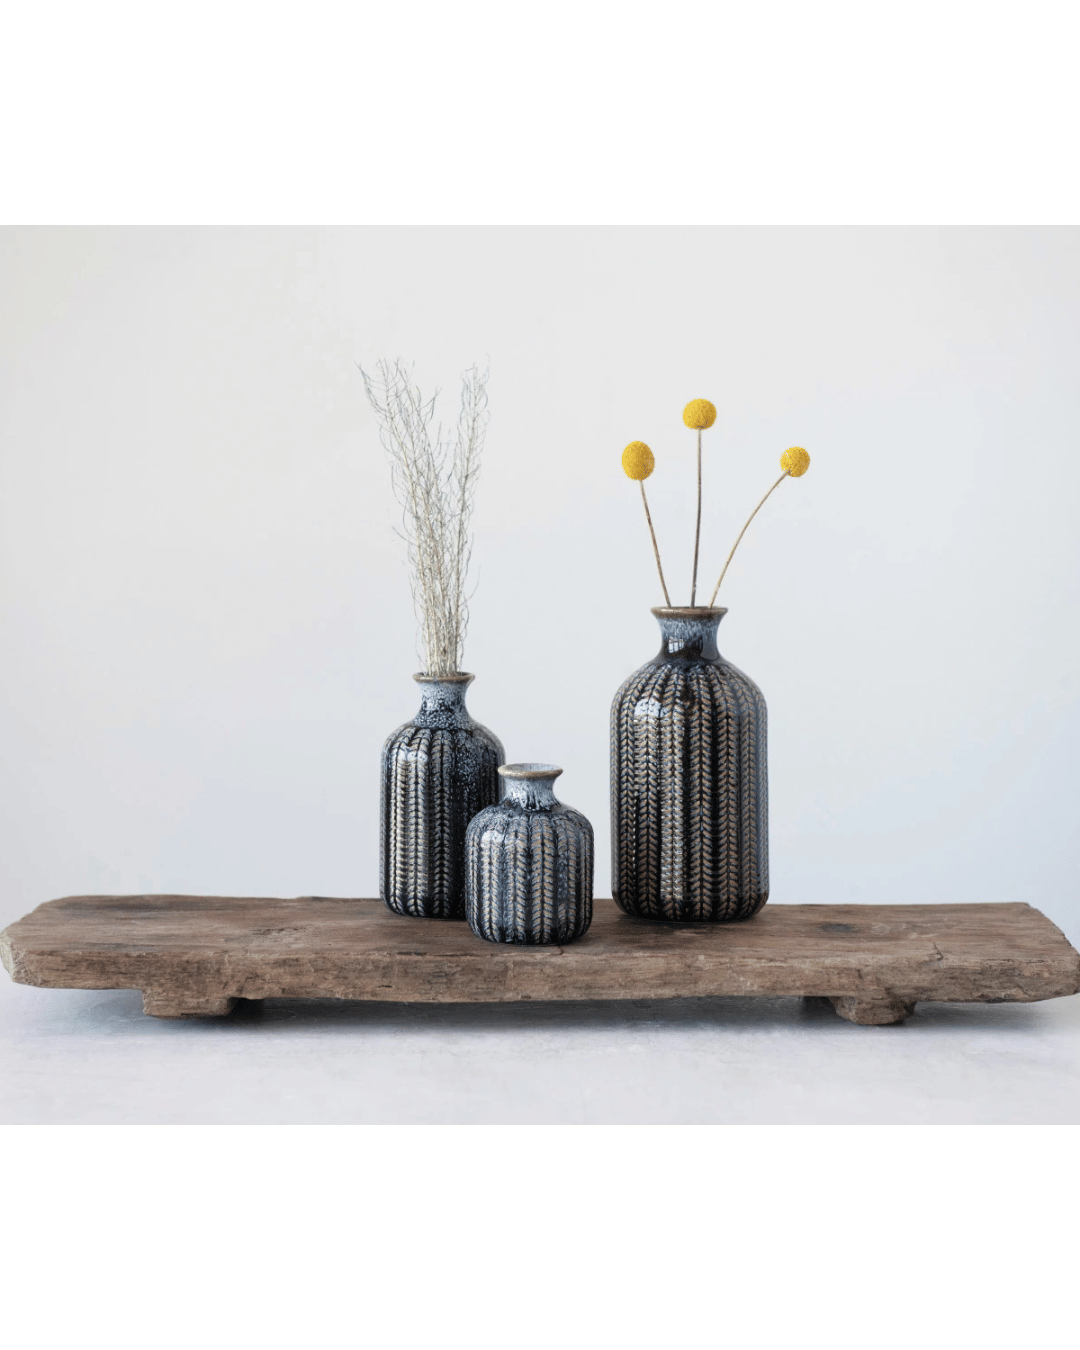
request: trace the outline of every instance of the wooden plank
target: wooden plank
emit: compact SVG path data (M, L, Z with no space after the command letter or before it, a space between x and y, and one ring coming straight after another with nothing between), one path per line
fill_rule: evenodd
M1034 1001L1080 992L1080 956L1048 918L1027 904L835 905L768 905L753 921L734 925L656 923L627 917L609 900L596 901L594 924L585 937L561 949L491 945L476 938L462 922L401 918L375 900L310 897L287 899L171 896L85 896L47 902L0 934L0 958L16 982L47 987L141 989L146 1013L161 1017L213 1016L228 1013L237 998L311 997L412 1002L463 1002L695 997L706 995L795 995L829 997L840 1016L866 1025L901 1021L918 1001Z

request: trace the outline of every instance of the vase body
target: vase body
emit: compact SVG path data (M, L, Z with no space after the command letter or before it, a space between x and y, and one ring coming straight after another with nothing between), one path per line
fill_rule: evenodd
M726 609L653 609L661 628L661 652L621 685L611 710L612 883L614 899L627 914L667 921L734 921L752 918L768 899L766 704L756 684L717 652L716 631Z
M465 914L465 832L472 816L498 800L500 787L497 769L505 757L501 742L488 729L473 720L465 706L465 693L474 676L462 674L444 678L414 675L422 690L421 708L417 716L396 730L386 741L381 756L381 810L380 895L389 908L400 915L461 920Z
M592 826L582 814L556 800L553 782L562 771L553 765L505 765L499 771L504 781L504 799L479 813L470 823L467 832L467 918L472 931L488 941L534 945L562 945L584 934L591 923L594 843Z

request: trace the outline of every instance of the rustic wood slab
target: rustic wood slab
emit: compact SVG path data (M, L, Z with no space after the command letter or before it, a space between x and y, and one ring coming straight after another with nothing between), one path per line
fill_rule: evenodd
M769 905L750 922L732 925L655 923L626 916L609 900L597 901L593 926L585 937L563 948L508 947L481 942L462 922L401 918L375 900L314 897L283 899L173 896L85 896L47 902L0 934L0 958L16 982L43 987L141 989L146 1013L167 1019L228 1014L238 998L315 997L406 1002L464 1002L695 997L709 995L794 995L827 997L843 1018L867 1025L901 1022L919 1000L995 1002L1040 1000L1080 992L1080 955L1046 917L1027 904L883 905Z

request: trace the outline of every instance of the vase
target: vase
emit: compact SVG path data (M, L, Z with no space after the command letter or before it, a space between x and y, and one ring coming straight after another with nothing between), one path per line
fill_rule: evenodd
M715 636L725 608L653 608L661 630L661 651L621 685L611 709L612 884L615 901L629 914L657 920L726 922L752 918L768 899L766 704L755 682L719 654Z
M504 799L480 812L469 824L466 840L467 870L467 918L473 933L492 942L563 945L585 934L592 920L593 829L584 815L556 800L552 785L563 770L548 764L506 764L498 770L504 785Z
M505 756L501 742L488 729L472 719L465 706L466 691L475 676L463 673L445 677L414 675L421 688L421 708L414 718L397 729L384 743L381 761L380 895L392 912L419 917L461 919L465 914L465 833L472 816L498 800L500 782L497 771Z

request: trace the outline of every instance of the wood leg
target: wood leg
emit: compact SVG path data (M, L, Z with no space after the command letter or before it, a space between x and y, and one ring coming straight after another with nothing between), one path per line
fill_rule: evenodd
M186 993L179 994L144 990L143 995L144 1014L169 1019L226 1016L232 1011L237 1001L235 997L209 996L202 997Z
M830 997L830 1001L837 1014L844 1019L860 1025L888 1025L902 1022L913 1012L915 1004L884 993L878 994Z

